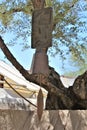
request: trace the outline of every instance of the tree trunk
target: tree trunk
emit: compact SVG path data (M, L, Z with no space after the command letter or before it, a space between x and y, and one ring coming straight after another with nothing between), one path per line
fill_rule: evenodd
M56 72L55 71L52 67L49 67L50 71L50 73L48 77L47 77L42 74L41 75L41 86L47 90L48 92L48 94L46 102L46 109L52 110L63 109L75 110L79 109L83 110L81 109L87 109L87 71L83 74L80 76L78 76L74 83L74 85L69 87L70 88L65 88L62 83L60 79L60 77L58 73ZM0 36L0 47L4 53L8 60L10 60L10 61L19 71L27 80L35 83L38 84L40 83L39 79L39 74L35 74L31 75L21 66L10 52L6 46L4 42Z

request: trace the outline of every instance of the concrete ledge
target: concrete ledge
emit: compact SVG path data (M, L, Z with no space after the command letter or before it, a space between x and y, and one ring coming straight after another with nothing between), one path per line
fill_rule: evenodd
M9 109L10 110L4 110L0 109L0 130L87 130L87 111L84 110L82 111L83 110L79 111L81 110L75 111L62 110L54 111L44 111L42 117L41 121L38 120L37 113L34 109L34 111L17 110L13 110Z

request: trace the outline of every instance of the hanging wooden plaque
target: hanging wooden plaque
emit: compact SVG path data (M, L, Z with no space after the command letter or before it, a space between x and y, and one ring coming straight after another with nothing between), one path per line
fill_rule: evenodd
M31 40L32 44L31 47L34 48L47 48L52 46L52 25L53 21L52 23L53 19L52 12L52 8L50 7L46 8L44 8L39 10L35 10L33 13L32 18L32 42Z

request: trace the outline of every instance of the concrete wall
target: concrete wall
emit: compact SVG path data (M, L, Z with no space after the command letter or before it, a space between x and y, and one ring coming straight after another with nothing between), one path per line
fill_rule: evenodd
M62 110L54 111L44 111L43 114L41 121L38 120L36 109L35 111L15 110L7 109L9 110L2 110L1 108L0 113L0 130L87 130L87 111L79 111L81 110L76 111L72 111L64 110L60 111Z

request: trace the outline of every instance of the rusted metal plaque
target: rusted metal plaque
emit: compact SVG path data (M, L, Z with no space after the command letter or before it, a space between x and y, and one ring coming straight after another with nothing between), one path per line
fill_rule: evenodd
M47 48L52 46L52 24L53 22L52 9L51 7L47 7L49 8L44 8L39 10L35 10L33 13L32 18L32 42L31 40L32 44L31 47L34 48Z

